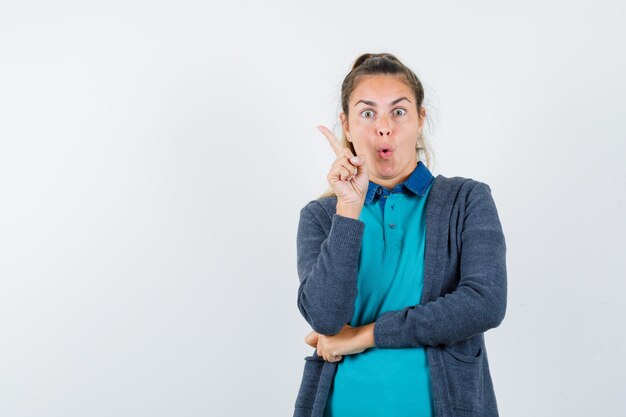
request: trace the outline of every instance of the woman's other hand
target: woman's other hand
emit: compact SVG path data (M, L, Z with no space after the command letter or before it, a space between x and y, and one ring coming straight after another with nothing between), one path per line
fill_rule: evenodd
M321 125L316 127L326 137L334 152L337 158L333 163L327 177L328 183L337 196L337 202L338 214L340 214L339 209L356 214L360 213L363 206L369 183L369 176L366 169L366 162L363 156L357 156L353 155L349 148L343 146L333 133L326 127Z
M365 326L353 327L347 324L337 334L329 336L320 334L314 331L310 332L304 339L306 343L317 349L317 354L329 362L337 362L341 360L343 355L347 355L360 353L370 347L374 347L373 336L373 330L374 322Z

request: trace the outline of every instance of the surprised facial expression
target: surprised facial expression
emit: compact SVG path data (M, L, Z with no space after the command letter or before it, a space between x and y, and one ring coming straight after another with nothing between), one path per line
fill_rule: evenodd
M416 152L416 145L423 123L423 118L418 117L414 92L402 79L392 75L373 75L361 77L349 100L349 117L341 113L342 126L346 134L350 136L357 154L365 156L371 180L378 183L388 182L400 177L404 178L410 174L417 163Z

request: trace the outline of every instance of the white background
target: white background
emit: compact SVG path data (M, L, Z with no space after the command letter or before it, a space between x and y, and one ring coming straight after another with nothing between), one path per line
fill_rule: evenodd
M424 84L436 159L432 174L473 178L490 184L506 236L509 291L507 315L501 326L485 334L501 416L619 416L626 408L624 338L626 154L625 7L620 1L414 2L345 1L341 2L61 1L10 1L0 2L0 413L3 417L50 416L291 416L306 356L314 350L302 341L310 329L297 309L296 230L300 208L326 189L326 175L335 155L315 126L324 123L338 134L339 86L357 56L365 52L392 52L416 72Z

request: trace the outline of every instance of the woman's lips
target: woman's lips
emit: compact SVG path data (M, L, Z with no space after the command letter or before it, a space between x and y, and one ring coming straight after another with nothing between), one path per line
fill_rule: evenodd
M381 151L383 150L377 152L378 156L383 159L390 159L392 156L393 152L389 150L385 151Z

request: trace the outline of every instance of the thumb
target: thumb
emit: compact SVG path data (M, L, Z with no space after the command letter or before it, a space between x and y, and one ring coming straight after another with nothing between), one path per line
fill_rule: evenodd
M359 173L364 172L366 163L364 156L358 155L351 158L350 157L350 162L357 167L357 169Z
M316 347L318 339L318 335L316 332L312 331L305 337L305 342L309 345L313 347Z

